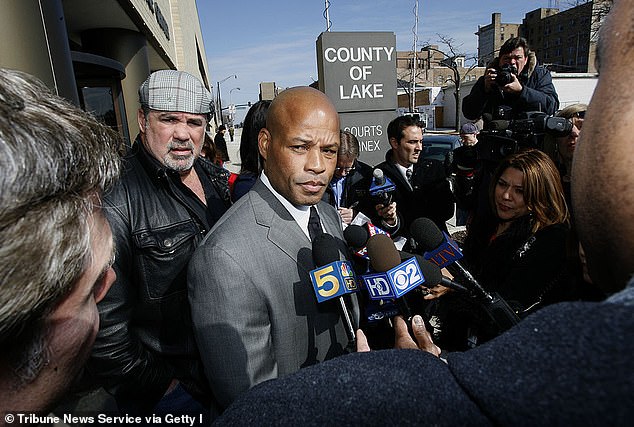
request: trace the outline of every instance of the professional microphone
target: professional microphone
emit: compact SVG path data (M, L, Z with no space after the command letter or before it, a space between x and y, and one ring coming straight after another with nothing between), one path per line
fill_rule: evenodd
M343 234L346 241L348 245L356 251L358 251L365 248L367 240L369 239L370 235L367 227L362 226L354 224L350 224L344 231Z
M390 236L388 232L376 226L370 222L366 222L363 226L352 224L348 226L344 232L344 238L349 246L354 250L354 254L366 260L369 260L367 253L366 243L371 236L378 234L384 234Z
M335 238L327 233L323 233L314 238L312 245L312 252L313 260L317 268L309 272L312 283L319 303L338 297L347 329L348 337L351 345L357 342L354 328L343 295L351 293L358 292L359 288L356 279L352 265L346 260L341 261Z
M459 275L466 280L472 290L476 291L479 297L483 299L483 306L491 318L502 332L519 322L519 317L502 297L495 293L491 294L484 289L469 272L457 261L463 257L457 244L438 228L434 222L427 218L419 218L414 220L410 228L410 233L423 250L427 251L424 256L441 268L446 267L455 275Z
M375 273L364 274L362 278L371 300L379 300L394 299L401 313L409 325L412 316L410 308L402 297L407 293L425 282L425 278L415 258L411 258L403 262L391 238L383 234L378 234L369 238L367 245L371 265Z
M443 232L438 227L431 219L422 217L413 221L410 227L410 234L424 252L424 258L429 260L441 268L446 268L455 276L459 276L465 280L477 293L487 301L491 302L493 298L477 281L469 271L461 265L459 261L463 256L457 244Z
M385 177L383 170L376 168L373 171L373 179L369 191L370 196L374 198L377 203L386 206L390 204L392 199L392 192L397 188L389 178Z
M442 272L439 266L434 263L429 261L420 255L403 251L399 251L402 262L415 256L425 278L425 288L431 288L440 285L461 292L470 294L471 292L467 288L460 284L455 282L448 278L442 275Z

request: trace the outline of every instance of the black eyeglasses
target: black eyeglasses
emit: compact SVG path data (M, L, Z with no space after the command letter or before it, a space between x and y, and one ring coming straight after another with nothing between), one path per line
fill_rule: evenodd
M355 166L351 166L353 167L337 167L334 169L338 172L344 172L349 173L355 170Z

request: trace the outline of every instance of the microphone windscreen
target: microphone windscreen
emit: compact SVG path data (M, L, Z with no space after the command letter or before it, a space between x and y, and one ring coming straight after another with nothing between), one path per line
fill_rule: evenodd
M384 234L376 234L368 239L367 244L368 255L370 258L370 263L373 269L378 272L385 272L400 264L401 262L401 258L391 238Z
M340 254L334 237L326 233L321 233L312 241L312 252L313 260L316 266L323 266L336 261L340 261Z
M431 251L441 245L444 239L444 236L442 232L434 222L428 218L422 217L414 220L410 226L410 233L416 242L422 249L424 251Z
M442 277L442 273L440 268L435 264L425 259L421 256L417 255L416 258L422 273L425 278L425 286L431 288L441 283Z
M382 170L378 168L375 168L373 171L373 176L378 186L383 185L385 184L385 179L384 174Z
M343 234L345 239L349 246L353 248L358 249L365 247L367 242L369 238L368 228L354 224L352 224L345 229Z

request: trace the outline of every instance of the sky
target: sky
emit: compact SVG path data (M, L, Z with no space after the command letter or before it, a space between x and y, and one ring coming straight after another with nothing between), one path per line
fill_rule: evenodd
M229 76L238 75L221 83L222 106L258 101L259 83L273 81L280 87L307 85L317 80L316 41L319 35L327 29L324 16L325 0L196 0L210 75L215 91L219 82ZM418 14L417 49L428 44L440 44L438 34L452 38L460 51L468 56L477 54L477 26L490 25L492 12L500 12L503 23L520 23L527 12L543 7L549 7L558 2L549 0L418 0ZM330 31L389 31L396 34L397 51L413 50L416 0L330 0L329 15L331 26ZM560 9L566 9L571 1L561 0L559 4ZM246 112L238 109L235 122L240 121Z

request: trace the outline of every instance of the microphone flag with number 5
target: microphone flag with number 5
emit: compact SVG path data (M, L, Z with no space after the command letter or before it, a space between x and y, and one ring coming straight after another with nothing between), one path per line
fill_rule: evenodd
M335 239L330 235L325 233L316 237L313 243L313 259L317 267L309 272L316 296L319 303L351 293L359 291L359 288L353 268L350 262L346 260L341 260Z

